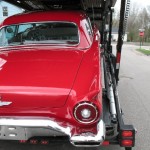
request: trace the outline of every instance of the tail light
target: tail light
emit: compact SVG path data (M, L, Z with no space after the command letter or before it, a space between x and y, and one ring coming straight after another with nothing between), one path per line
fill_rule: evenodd
M133 147L134 146L135 138L133 131L129 131L125 130L126 131L122 131L120 145L123 147Z
M133 140L122 140L121 143L122 146L125 147L132 147L133 145Z
M74 116L75 118L78 122L86 124L94 122L98 117L98 110L96 106L92 103L82 102L84 103L79 103L79 104L75 106L74 112Z
M30 144L38 144L38 140L36 140L32 139L31 141L30 139Z
M104 141L102 144L102 146L109 146L110 144L110 142L108 141Z
M135 143L135 135L136 131L134 127L131 125L125 125L121 128L119 136L120 142L120 146L125 147L134 147Z
M47 140L42 140L41 143L43 145L48 145L49 143L49 141Z
M27 143L27 140L20 140L19 143L23 144Z
M133 132L131 131L122 131L122 137L132 137L133 136Z

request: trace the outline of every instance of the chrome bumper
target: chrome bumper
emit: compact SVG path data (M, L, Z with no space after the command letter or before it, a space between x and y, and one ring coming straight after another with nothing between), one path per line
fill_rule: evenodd
M102 120L98 123L97 128L98 131L96 135L93 134L88 132L89 133L84 133L80 135L72 135L71 130L73 128L69 127L63 127L58 123L55 121L51 120L48 118L24 118L25 119L17 118L0 118L0 140L27 140L32 137L37 136L69 136L70 142L75 146L99 146L104 141L105 135L105 126L103 121Z

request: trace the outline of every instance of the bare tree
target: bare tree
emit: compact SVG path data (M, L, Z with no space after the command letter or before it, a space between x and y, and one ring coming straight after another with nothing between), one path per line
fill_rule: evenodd
M136 41L137 39L138 32L138 28L139 28L137 23L139 12L139 8L137 4L136 3L132 3L130 8L130 12L128 20L127 28L128 34L128 40L132 42L132 41Z
M118 27L119 25L119 20L120 16L119 11L115 11L113 15L113 27Z
M145 29L144 41L147 42L150 40L150 11L149 13L147 8L143 8L142 11L141 10L138 16L137 24L139 25L139 28Z
M145 7L147 8L142 8L137 5L136 3L132 3L130 9L130 11L128 21L127 27L128 37L128 41L138 41L140 40L139 33L139 29L143 28L145 29L145 33L144 40L146 42L150 42L150 6ZM114 18L113 25L114 27L118 27L119 23L119 13L117 12L114 13Z

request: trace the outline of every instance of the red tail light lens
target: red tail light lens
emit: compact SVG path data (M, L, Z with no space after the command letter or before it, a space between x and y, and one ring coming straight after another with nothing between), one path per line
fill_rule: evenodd
M20 140L19 142L22 144L27 143L27 140Z
M133 132L131 131L123 131L122 133L122 137L132 137L133 136Z
M97 118L98 116L98 112L97 108L94 104L85 102L84 103L80 103L75 107L74 111L74 115L75 119L81 123L85 123L86 124L94 122Z
M102 146L109 146L110 145L109 141L104 141L102 144Z
M30 144L37 144L38 142L38 140L30 140Z
M133 141L131 140L122 140L121 143L122 146L127 147L132 147L133 145Z
M42 145L46 145L50 143L49 142L48 140L42 140L41 143Z

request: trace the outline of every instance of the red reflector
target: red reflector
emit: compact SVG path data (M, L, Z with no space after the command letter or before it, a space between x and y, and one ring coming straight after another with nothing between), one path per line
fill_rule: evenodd
M117 63L120 63L121 55L121 53L117 53Z
M50 143L46 140L42 140L41 143L42 145L46 145Z
M27 142L27 140L20 140L19 142L22 144Z
M131 131L123 131L122 133L122 137L132 137L133 136L133 132Z
M109 141L104 141L102 144L102 146L109 146L110 142L109 144Z
M37 144L39 142L36 140L30 140L30 144Z
M133 143L133 141L131 140L122 140L121 145L125 147L132 147Z

